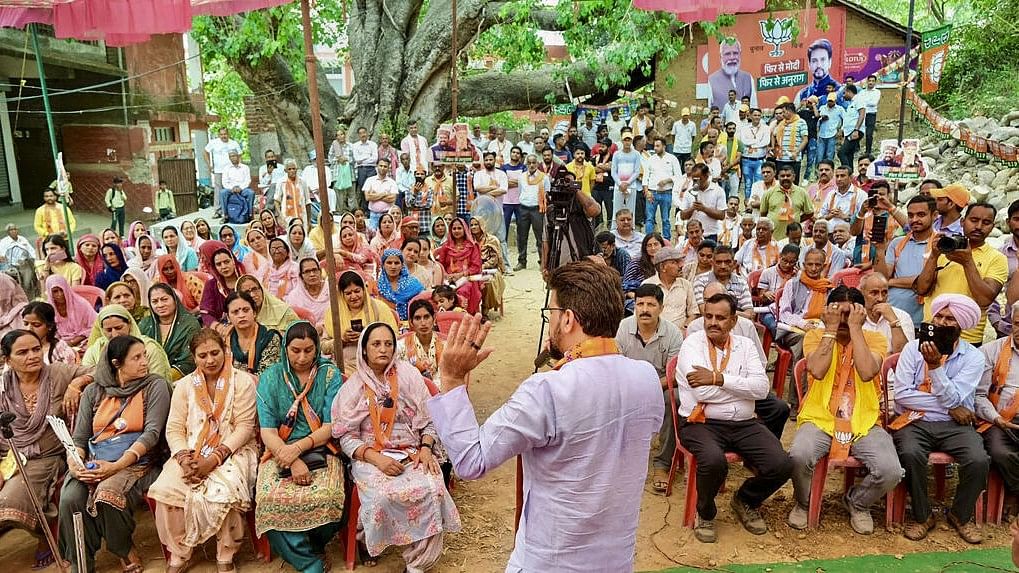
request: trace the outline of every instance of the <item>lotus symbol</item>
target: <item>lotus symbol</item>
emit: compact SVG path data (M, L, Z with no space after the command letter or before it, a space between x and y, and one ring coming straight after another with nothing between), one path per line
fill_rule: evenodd
M940 78L944 65L945 51L941 50L931 55L930 60L927 66L927 73L932 83L936 85L940 83Z
M773 46L773 49L767 54L771 57L781 57L785 54L780 45L791 41L792 37L792 26L787 23L790 18L782 18L773 20L763 20L759 21L762 38L764 42Z

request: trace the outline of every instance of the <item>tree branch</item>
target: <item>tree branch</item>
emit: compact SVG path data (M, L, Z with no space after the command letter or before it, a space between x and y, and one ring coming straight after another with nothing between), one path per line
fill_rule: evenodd
M570 92L575 97L591 94L591 103L609 102L617 99L616 91L620 89L633 90L652 82L652 78L644 75L639 68L631 71L625 84L609 86L603 93L595 83L596 69L583 62L575 62L567 65L548 64L536 69L521 69L508 73L500 71L490 71L464 77L460 81L459 113L468 116L479 116L507 110L533 109L538 110L547 107L546 94L555 94L557 101L568 101ZM570 85L570 91L565 90L567 78ZM606 65L600 65L600 70L604 73Z

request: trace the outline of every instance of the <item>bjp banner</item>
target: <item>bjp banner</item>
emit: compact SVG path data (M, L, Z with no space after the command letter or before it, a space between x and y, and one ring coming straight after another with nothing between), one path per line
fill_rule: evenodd
M921 93L926 94L934 92L938 89L943 69L948 55L951 24L939 28L921 34L922 42L921 62L922 76Z
M722 38L709 37L707 44L698 47L697 70L697 97L709 100L707 104L721 108L727 103L729 90L736 90L737 100L745 96L750 98L752 107L772 108L782 95L795 102L815 95L819 98L840 88L843 77L846 11L844 7L827 7L823 9L828 25L824 31L818 29L816 9L735 15L735 24L721 29Z

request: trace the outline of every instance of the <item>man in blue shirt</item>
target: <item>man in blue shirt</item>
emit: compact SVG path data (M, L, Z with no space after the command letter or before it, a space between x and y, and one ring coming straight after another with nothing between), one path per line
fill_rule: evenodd
M818 109L818 122L817 133L818 141L816 153L816 163L826 160L833 161L836 147L836 138L843 121L844 109L836 103L837 97L833 94L829 94L824 98L825 105Z
M958 294L943 294L931 301L932 322L935 326L953 328L957 334L954 348L949 355L942 355L934 341L915 340L908 343L901 352L895 372L895 412L898 416L890 425L901 464L905 470L905 483L910 493L913 522L905 527L904 536L915 541L923 539L937 525L931 509L927 488L929 454L934 451L944 452L955 458L959 468L959 481L952 507L947 513L947 520L967 543L982 542L980 527L972 522L976 502L986 483L990 465L981 437L975 428L975 393L986 366L983 352L958 337L961 331L975 326L980 321L981 309L971 298Z
M894 238L883 252L879 249L875 252L874 269L890 278L888 300L893 307L901 309L908 313L916 326L923 322L923 307L912 285L930 253L933 240L932 220L935 210L935 200L918 195L910 199L906 207L909 228L906 236Z

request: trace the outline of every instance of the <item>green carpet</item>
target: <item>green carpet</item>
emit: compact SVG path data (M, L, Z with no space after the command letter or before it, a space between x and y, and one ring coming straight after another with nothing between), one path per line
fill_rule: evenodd
M878 555L826 560L813 560L794 563L785 563L719 566L718 568L696 568L682 567L663 570L658 573L699 573L705 571L722 571L734 573L881 573L885 572L906 573L984 573L1015 570L1012 565L1010 553L1006 548L972 550L957 552L923 553L906 554L899 558L889 555Z

